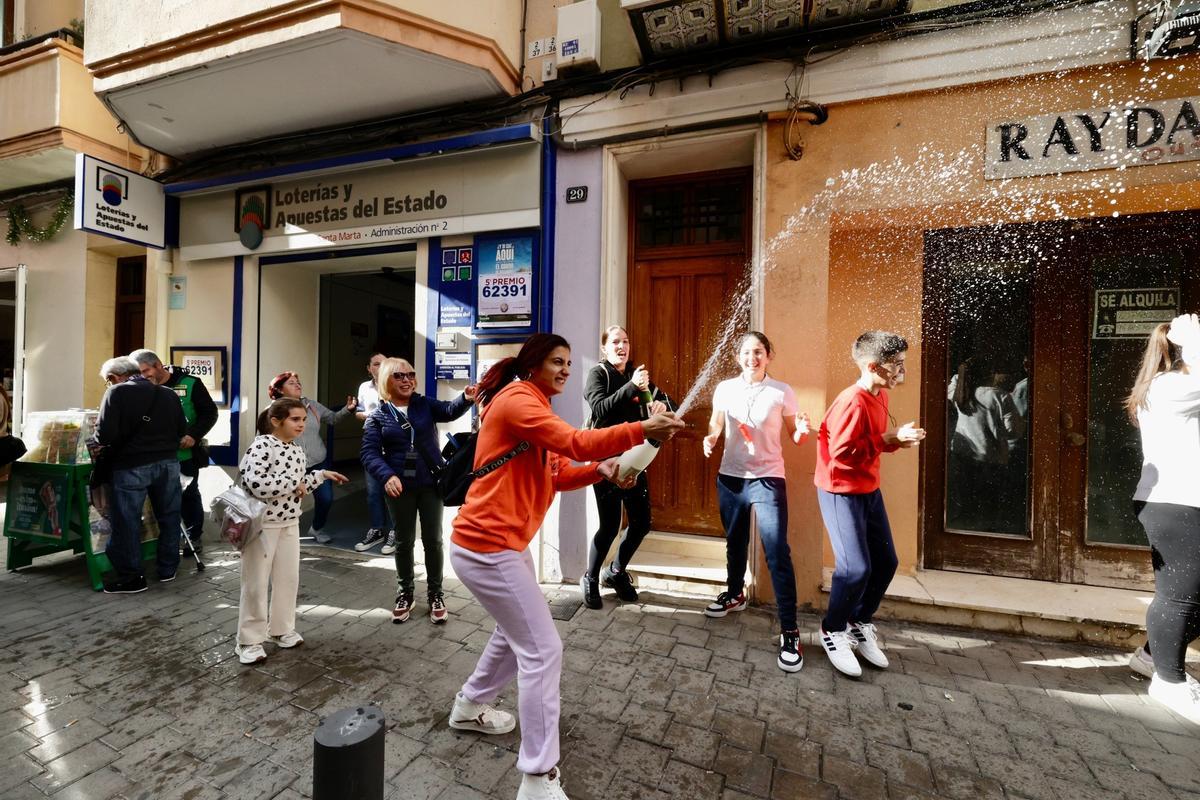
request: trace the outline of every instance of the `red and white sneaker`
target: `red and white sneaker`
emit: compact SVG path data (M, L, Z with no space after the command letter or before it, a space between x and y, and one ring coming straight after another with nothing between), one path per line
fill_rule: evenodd
M410 617L413 606L413 597L411 593L406 592L397 596L392 614L392 623L399 624L406 622Z
M437 592L429 596L430 612L430 619L433 624L442 624L446 622L448 617L448 612L441 592Z
M705 608L703 613L709 617L720 618L731 612L744 611L748 605L744 591L734 595L727 591L719 594L717 598Z

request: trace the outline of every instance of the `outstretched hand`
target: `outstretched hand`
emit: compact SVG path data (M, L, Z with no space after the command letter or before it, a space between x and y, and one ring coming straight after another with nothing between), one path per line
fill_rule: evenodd
M685 427L685 423L672 412L664 412L652 416L641 423L643 427L645 437L663 442L668 440Z
M358 404L357 397L353 395L348 395L345 407L350 410L356 409Z
M1193 348L1200 347L1200 318L1195 314L1184 314L1176 317L1172 320L1167 335L1169 341L1183 348Z
M716 444L720 436L720 431L705 436L702 441L703 453L706 459L711 456L715 449Z
M896 442L903 448L908 448L916 446L926 437L926 431L922 428L917 428L915 422L909 422L896 429L893 435Z
M597 463L597 472L606 480L624 489L632 487L636 481L636 474L631 476L625 480L619 479L619 457L613 457Z
M325 478L339 484L344 484L349 482L349 478L342 473L331 470L324 470Z

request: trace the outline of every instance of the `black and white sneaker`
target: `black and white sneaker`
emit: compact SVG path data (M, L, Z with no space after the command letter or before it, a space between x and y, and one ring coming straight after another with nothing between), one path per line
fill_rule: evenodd
M779 652L777 663L780 669L786 672L799 672L803 666L803 650L799 640L799 630L794 630L781 632Z
M139 593L147 590L147 583L144 576L137 576L121 580L117 580L104 584L103 592L107 594L126 594Z
M367 531L363 540L354 545L355 550L361 552L371 549L384 540L385 536L382 530L372 528Z
M862 669L855 655L855 641L848 629L841 631L828 632L821 628L819 633L820 641L831 664L840 672L851 677L859 677L862 673Z
M396 536L394 530L389 530L386 535L384 544L380 551L381 555L391 555L395 553L396 549Z
M850 623L848 630L858 655L865 659L870 664L880 669L885 669L889 667L889 660L879 644L875 625L871 623Z
M720 618L731 612L743 611L748 606L744 591L735 595L727 591L719 594L715 601L709 604L703 612L707 617Z
M601 572L601 583L615 591L619 599L625 602L638 602L638 593L630 576L627 571L614 571L610 565Z
M598 581L592 578L586 572L580 579L580 584L584 605L591 609L599 609L603 608L603 603L598 588Z

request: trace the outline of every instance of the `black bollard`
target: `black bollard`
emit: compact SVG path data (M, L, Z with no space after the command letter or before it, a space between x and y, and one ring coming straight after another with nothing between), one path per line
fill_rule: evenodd
M385 725L383 712L378 706L368 705L338 711L322 720L314 735L314 752L312 800L384 800L384 749Z

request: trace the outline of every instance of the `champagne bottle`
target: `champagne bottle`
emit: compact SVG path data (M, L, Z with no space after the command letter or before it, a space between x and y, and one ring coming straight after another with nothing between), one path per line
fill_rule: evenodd
M622 482L638 475L646 469L659 452L660 446L659 442L647 439L646 441L627 450L619 457L618 466L618 477Z
M643 420L648 419L650 415L649 406L653 401L653 396L650 390L648 388L639 390L639 401L641 413L641 417Z

